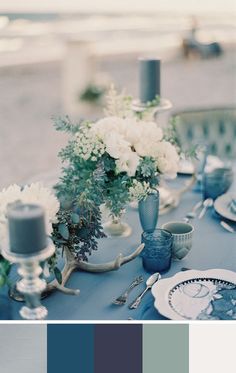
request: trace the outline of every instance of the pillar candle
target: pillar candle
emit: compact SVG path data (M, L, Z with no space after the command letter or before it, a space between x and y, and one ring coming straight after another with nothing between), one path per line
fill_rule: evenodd
M44 212L41 206L36 205L32 204L21 204L10 207L7 214L8 215L9 237L10 251L19 254L34 254L46 248L47 246L47 237L46 233L45 224Z
M158 59L152 59L140 58L139 60L140 86L140 101L143 103L154 100L156 96L160 96L161 92L161 78L160 71L161 61Z

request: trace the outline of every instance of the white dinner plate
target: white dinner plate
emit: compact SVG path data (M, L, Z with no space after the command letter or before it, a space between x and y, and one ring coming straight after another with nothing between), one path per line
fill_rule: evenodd
M154 305L158 312L169 319L176 320L228 319L236 317L235 303L236 293L236 273L228 270L220 269L212 269L205 271L189 270L178 273L172 277L160 280L153 285L152 289L152 293L155 299ZM225 293L234 291L234 298ZM229 297L225 300L223 294ZM232 310L231 307L231 300L232 302Z
M232 193L227 193L220 196L215 200L214 205L215 211L220 215L225 218L230 220L234 222L236 222L236 214L233 213L230 208L230 204L232 200L233 196Z

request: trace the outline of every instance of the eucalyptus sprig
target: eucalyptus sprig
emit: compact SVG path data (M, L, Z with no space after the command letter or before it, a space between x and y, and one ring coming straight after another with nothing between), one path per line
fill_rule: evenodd
M55 129L58 131L67 132L65 133L72 134L72 135L79 131L79 129L81 125L81 123L72 123L68 115L64 117L52 117L54 124Z

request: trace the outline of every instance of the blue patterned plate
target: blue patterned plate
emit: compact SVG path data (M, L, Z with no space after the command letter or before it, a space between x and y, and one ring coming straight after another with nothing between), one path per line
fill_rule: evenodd
M160 314L172 320L236 320L236 273L231 271L220 269L210 269L212 270L202 271L190 270L178 273L174 276L169 278L159 280L152 288L152 293L155 299L154 305Z
M220 196L215 200L214 205L215 211L220 215L225 218L230 220L234 222L236 222L236 214L234 213L233 212L231 208L231 203L233 198L233 194L231 193L227 193Z

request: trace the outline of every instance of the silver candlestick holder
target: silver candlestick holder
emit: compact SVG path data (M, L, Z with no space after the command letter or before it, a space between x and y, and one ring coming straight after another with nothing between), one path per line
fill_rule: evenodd
M46 307L42 306L41 301L41 296L42 292L46 289L46 281L39 276L42 274L42 267L39 265L53 255L55 251L55 247L52 241L48 238L48 244L46 248L38 253L29 255L25 254L17 254L12 252L7 249L2 251L2 255L11 262L19 265L18 272L22 279L16 283L16 287L19 292L24 296L25 301L25 305L21 308L20 313L23 319L30 320L41 320L46 318L48 314Z
M134 100L132 103L132 110L136 112L137 113L141 113L146 110L148 109L146 108L152 109L152 113L154 118L156 118L157 115L166 111L168 111L172 108L172 104L170 100L161 97L159 103L154 106L151 107L144 103L138 100Z

